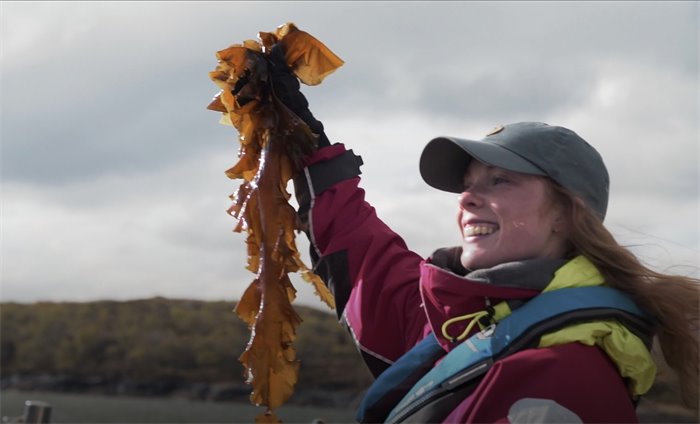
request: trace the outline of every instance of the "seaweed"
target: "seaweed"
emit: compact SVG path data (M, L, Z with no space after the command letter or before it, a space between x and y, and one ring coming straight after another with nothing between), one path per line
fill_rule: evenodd
M293 344L301 319L292 306L296 292L287 274L299 272L304 280L312 284L318 297L331 308L335 309L334 298L322 280L303 263L295 243L295 233L300 230L296 212L289 202L290 194L286 189L289 181L300 171L305 159L316 149L318 138L303 121L282 102L275 93L274 82L270 76L270 52L277 43L283 43L286 64L303 84L319 85L325 77L342 65L343 61L310 34L300 30L291 22L277 28L275 32L260 32L257 40L248 40L217 52L218 64L209 76L221 89L207 108L222 113L221 122L235 127L239 134L238 162L225 172L229 179L242 179L239 189L229 197L233 202L227 212L237 221L233 231L247 234L247 269L257 275L245 291L235 309L236 314L247 323L251 333L247 347L239 359L243 365L246 382L252 385L251 404L266 407L266 411L257 417L257 422L279 422L273 411L290 399L298 380L299 364Z

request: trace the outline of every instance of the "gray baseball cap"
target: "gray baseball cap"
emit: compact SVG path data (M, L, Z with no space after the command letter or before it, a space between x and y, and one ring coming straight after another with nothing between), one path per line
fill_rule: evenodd
M463 192L463 179L468 163L474 158L485 164L521 173L543 176L547 176L582 199L603 220L607 209L609 190L609 175L601 156L589 143L569 129L537 122L520 122L495 128L481 140L469 140L451 137L438 137L430 141L423 150L419 165L420 172L423 178L430 186L445 191L459 193Z

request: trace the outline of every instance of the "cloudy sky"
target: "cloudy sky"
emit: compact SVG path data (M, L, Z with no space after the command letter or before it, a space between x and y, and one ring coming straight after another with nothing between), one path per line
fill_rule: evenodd
M234 220L224 212L239 182L226 179L223 171L236 162L237 136L235 129L218 124L219 115L205 108L218 90L207 75L216 65L215 52L290 21L321 40L347 63L319 86L303 88L317 117L324 122L330 139L345 143L364 157L363 186L380 216L422 255L459 241L454 219L456 196L434 191L421 181L416 163L425 142L440 134L479 139L496 125L529 119L570 127L599 149L609 167L612 183L607 224L620 241L635 248L645 262L660 269L676 264L698 267L699 243L698 6L697 2L593 2L589 3L521 2L10 2L0 2L2 71L1 76L1 297L3 301L126 299L157 297L236 300L254 276L245 269L244 236L232 232ZM305 283L294 277L301 304L323 307ZM300 235L297 242L305 254L308 245ZM684 266L673 270L685 274L693 270Z

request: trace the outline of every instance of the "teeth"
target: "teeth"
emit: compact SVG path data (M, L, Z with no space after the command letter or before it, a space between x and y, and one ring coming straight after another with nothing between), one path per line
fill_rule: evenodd
M496 231L497 227L490 225L470 225L465 227L464 232L464 236L466 237L478 235L486 235L491 234Z

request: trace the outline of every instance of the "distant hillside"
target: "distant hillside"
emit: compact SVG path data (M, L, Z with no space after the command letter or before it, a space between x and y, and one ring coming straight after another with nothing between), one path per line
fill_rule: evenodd
M245 325L233 312L236 303L155 298L143 300L78 303L59 303L43 302L31 304L0 303L0 349L2 388L139 395L164 395L223 401L247 401L251 388L243 383L242 368L237 358L243 352L250 335ZM372 379L347 332L338 323L334 314L300 306L295 308L303 319L295 345L301 366L299 382L290 403L335 407L355 405ZM638 411L643 422L692 422L698 419L680 405L676 379L656 354L659 364L659 378L649 395L642 399Z
M96 391L117 393L165 395L175 393L204 398L213 396L222 400L247 397L250 388L243 383L243 369L237 358L244 350L250 336L247 326L233 313L234 303L154 298L145 300L78 303L55 303L43 302L32 304L5 303L1 305L1 335L0 352L3 387L32 388L66 391ZM371 378L347 332L337 322L334 314L297 305L296 309L303 319L295 344L301 368L297 391L313 390L340 391L358 394L370 384Z

